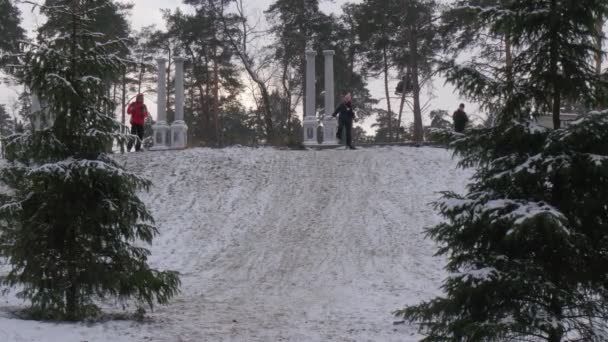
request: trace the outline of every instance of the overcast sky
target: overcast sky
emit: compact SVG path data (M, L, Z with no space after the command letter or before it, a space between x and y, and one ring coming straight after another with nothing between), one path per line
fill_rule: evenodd
M160 28L164 28L160 9L173 9L180 7L187 11L188 6L181 4L182 0L131 0L126 2L132 2L134 6L130 19L133 28L136 29L153 24ZM437 79L434 83L433 97L431 109L445 109L451 111L457 107L458 103L463 102L455 92L453 87L443 84L443 79ZM24 27L32 34L39 25L43 22L44 18L31 9L31 5L20 4ZM255 18L263 18L263 12L273 0L246 0L248 17ZM9 105L16 100L19 88L0 85L0 103ZM348 2L360 2L361 0L331 0L321 2L321 11L339 13L342 5ZM369 87L374 98L384 98L384 88L382 79L369 79ZM413 120L411 112L406 108L404 112L403 124L407 127ZM468 106L470 114L476 114L477 107ZM399 100L395 99L392 107L398 110ZM367 128L375 121L370 119L363 125ZM386 102L381 100L379 107L386 108ZM154 116L157 109L149 105L151 111ZM396 84L391 84L391 94ZM428 123L429 119L425 117L424 121ZM422 103L428 101L423 97Z

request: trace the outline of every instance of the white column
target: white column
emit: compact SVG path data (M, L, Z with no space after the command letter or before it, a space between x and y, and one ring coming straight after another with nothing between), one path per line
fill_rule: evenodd
M325 89L325 107L323 143L325 145L339 145L339 142L336 137L337 119L332 116L335 107L334 67L333 61L335 53L335 50L324 50L324 67Z
M175 119L171 126L171 147L174 149L184 149L187 145L187 132L188 128L184 120L184 69L183 69L185 58L179 56L174 58L175 66Z
M46 107L47 104L40 100L40 98L33 91L31 95L30 120L31 124L34 131L44 130L53 126L55 117Z
M163 58L157 58L158 68L157 98L157 118L156 122L153 126L153 133L154 137L153 146L150 150L165 150L169 148L169 141L168 136L170 128L166 121L166 64L167 60Z
M306 53L306 94L305 92L306 109L303 120L304 140L304 145L318 145L317 136L317 130L316 105L316 95L315 91L316 87L315 82L315 62L316 52L312 50L307 50Z
M31 99L30 116L30 120L32 127L34 131L38 131L42 129L42 118L41 105L38 96L34 93L32 91Z

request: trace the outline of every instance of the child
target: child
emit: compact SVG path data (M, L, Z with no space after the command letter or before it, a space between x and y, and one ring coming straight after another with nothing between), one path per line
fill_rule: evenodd
M146 106L144 103L144 98L143 94L138 94L136 98L136 102L130 104L128 108L128 114L131 115L130 124L131 122L131 134L137 136L138 138L135 145L135 150L138 152L142 151L141 144L143 140L145 119L149 114ZM131 148L133 145L133 140L130 140L127 145L127 152L130 152Z

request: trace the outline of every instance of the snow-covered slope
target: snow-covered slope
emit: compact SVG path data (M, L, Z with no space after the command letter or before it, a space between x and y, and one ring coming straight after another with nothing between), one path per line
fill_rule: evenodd
M428 203L438 198L438 191L448 190L463 191L467 173L456 169L449 151L433 148L386 147L356 150L280 151L269 149L230 148L221 150L201 149L135 154L117 157L130 169L146 175L155 182L152 191L142 196L153 212L161 233L152 247L151 263L157 268L179 270L183 283L181 294L168 305L156 309L147 323L123 321L92 324L56 324L22 321L11 318L10 312L20 303L9 295L0 306L0 341L408 341L418 340L414 327L393 324L392 310L436 295L444 273L443 260L433 257L437 247L423 236L423 229L438 222L439 218Z

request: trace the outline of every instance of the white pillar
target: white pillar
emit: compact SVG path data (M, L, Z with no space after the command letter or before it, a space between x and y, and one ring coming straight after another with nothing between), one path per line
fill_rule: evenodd
M171 147L174 149L184 149L187 145L187 132L188 128L184 120L184 69L183 69L185 58L179 56L174 58L175 66L175 119L171 126Z
M306 94L305 92L306 109L303 120L304 140L304 145L318 145L317 136L317 120L316 115L315 70L315 62L316 52L312 50L307 50L306 53Z
M38 96L34 93L32 91L31 99L30 116L31 116L30 120L32 127L34 131L38 131L42 129L42 118L41 105Z
M166 121L166 65L167 60L163 58L157 58L158 68L157 98L157 118L156 122L153 126L153 147L149 150L165 150L169 148L168 134L170 129Z
M325 145L339 145L339 142L336 137L337 119L332 116L335 107L334 67L333 61L335 53L334 50L324 50L324 67L325 89L325 113L324 120L323 143Z

